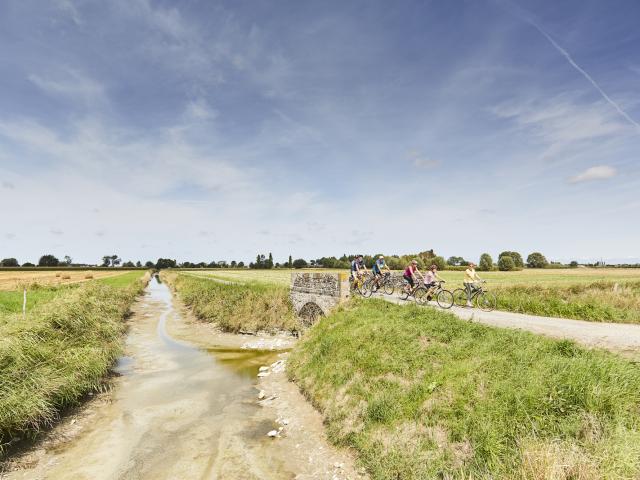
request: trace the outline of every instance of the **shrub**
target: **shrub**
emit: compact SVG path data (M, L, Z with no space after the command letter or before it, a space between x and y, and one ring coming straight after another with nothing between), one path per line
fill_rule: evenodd
M515 262L512 257L507 255L504 255L499 258L498 265L498 267L500 271L512 271L516 269L516 265Z
M487 253L483 253L480 258L479 264L478 266L480 271L488 271L492 270L493 266L493 260L491 256Z
M511 251L504 251L499 254L499 259L503 256L507 256L511 257L514 262L516 268L522 268L524 267L524 263L522 257L519 252Z
M306 260L302 259L297 259L293 261L293 267L297 269L304 268L308 266Z
M59 261L55 256L48 254L44 255L39 259L38 266L53 267L54 267L58 266L60 262Z

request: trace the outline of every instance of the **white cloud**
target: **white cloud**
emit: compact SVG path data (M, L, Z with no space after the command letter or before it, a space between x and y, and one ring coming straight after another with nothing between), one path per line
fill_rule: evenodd
M409 157L414 167L426 169L434 168L440 165L441 161L437 159L434 159L420 153L420 152L414 150L409 152Z
M76 25L80 25L83 23L80 15L76 6L72 0L55 0L54 4L58 9L62 11L70 17Z
M45 75L32 73L27 77L31 82L47 94L55 96L61 96L74 99L81 99L89 104L95 104L101 102L106 102L105 88L102 84L79 71L73 68L61 68L58 70Z
M606 165L597 166L591 167L579 174L569 178L569 183L579 183L589 181L608 179L613 177L617 174L617 170L613 167Z

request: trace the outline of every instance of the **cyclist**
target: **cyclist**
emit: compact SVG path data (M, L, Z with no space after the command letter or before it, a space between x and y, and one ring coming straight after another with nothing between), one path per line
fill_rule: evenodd
M478 275L475 270L476 265L472 262L470 262L468 268L465 270L463 283L467 294L467 307L472 307L471 301L471 297L472 293L476 287L475 285L477 281L478 282L483 281Z
M432 293L433 289L436 285L436 281L440 281L444 282L445 280L440 277L437 272L437 265L433 264L423 278L425 287L428 289L427 300L431 300Z
M420 276L424 282L424 277L418 268L417 264L418 264L417 260L413 260L405 269L403 273L404 285L403 287L405 291L410 292L414 288L415 284L415 279L416 275Z
M380 255L374 263L372 267L372 272L374 276L374 286L376 290L379 288L379 282L383 275L382 270L386 268L386 271L390 273L390 268L386 265L385 260L383 255Z
M366 267L364 263L362 255L359 255L353 259L351 263L351 272L352 282L354 285L361 276L365 274L366 270Z

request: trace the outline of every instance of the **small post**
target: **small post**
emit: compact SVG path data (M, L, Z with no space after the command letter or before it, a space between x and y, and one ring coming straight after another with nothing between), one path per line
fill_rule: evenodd
M27 289L28 288L24 287L23 294L23 317L26 317L26 313L27 297Z

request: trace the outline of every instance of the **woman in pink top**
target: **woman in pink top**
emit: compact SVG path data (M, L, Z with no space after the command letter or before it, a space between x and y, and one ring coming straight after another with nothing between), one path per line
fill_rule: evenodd
M408 292L410 287L412 289L415 285L415 278L416 274L424 279L423 275L422 275L417 266L418 261L414 260L404 269L403 276L405 283L403 288Z

